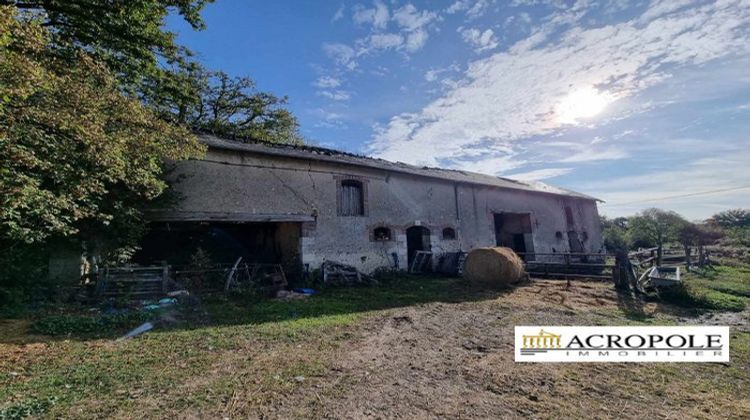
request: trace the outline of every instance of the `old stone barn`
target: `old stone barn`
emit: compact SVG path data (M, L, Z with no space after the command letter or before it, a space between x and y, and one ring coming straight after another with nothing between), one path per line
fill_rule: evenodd
M405 269L418 250L428 250L435 255L497 245L511 247L529 260L545 258L533 253L598 252L602 246L596 199L582 194L538 183L531 183L461 171L419 167L314 147L241 143L203 135L208 151L204 159L181 162L171 175L178 198L176 207L153 213L151 229L136 260L142 264L164 261L179 265L200 246L220 262L230 263L241 255L246 261L280 263L291 277L305 269L314 270L327 260L348 264L368 273L380 268Z

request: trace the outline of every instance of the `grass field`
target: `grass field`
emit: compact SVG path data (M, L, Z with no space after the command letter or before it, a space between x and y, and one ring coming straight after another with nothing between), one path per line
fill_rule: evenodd
M92 323L90 314L52 311L41 318L64 320L45 324L38 319L0 320L0 418L31 416L91 418L174 417L442 417L555 416L639 417L645 414L712 418L750 416L750 334L746 324L732 327L730 364L517 364L513 362L512 326L527 323L571 325L638 325L700 323L709 318L676 306L651 301L633 309L633 302L616 295L610 284L577 282L568 290L563 282L538 281L506 292L471 288L460 279L413 277L395 277L377 286L326 290L310 298L286 301L243 298L216 299L160 316L165 320L153 331L129 341L113 340L137 319L102 324L102 332L76 326L80 323ZM745 269L721 268L715 272L689 278L689 286L707 293L718 293L747 301ZM38 334L47 327L54 336Z

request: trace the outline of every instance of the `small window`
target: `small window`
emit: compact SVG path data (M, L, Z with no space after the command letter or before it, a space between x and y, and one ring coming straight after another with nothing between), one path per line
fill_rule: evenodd
M589 237L588 236L587 232L585 231L583 231L581 237L582 241L587 241Z
M454 229L450 227L445 227L442 232L442 236L443 240L455 240L456 238L456 233Z
M390 229L386 227L378 227L374 229L373 236L375 241L390 241L392 238Z
M557 231L555 234L556 239L561 240L563 239L563 235L561 231Z
M364 216L364 199L363 186L362 182L355 180L343 180L341 183L338 214L341 216Z

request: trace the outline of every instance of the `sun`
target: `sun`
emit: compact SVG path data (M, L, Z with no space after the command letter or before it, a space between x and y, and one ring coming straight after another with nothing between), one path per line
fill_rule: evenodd
M559 102L555 109L555 113L559 122L566 124L578 124L581 119L585 119L593 117L602 112L606 106L614 100L611 94L605 91L601 92L592 86L586 86L572 91Z

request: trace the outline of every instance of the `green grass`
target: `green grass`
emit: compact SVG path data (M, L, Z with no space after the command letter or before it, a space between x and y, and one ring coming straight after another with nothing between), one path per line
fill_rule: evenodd
M478 299L493 295L492 291L473 290L460 279L403 276L384 280L377 286L325 289L308 298L284 300L237 297L205 299L198 307L184 308L179 320L129 341L91 340L116 337L154 314L142 313L114 318L90 315L84 308L77 313L70 308L38 317L31 325L30 333L64 337L68 340L43 340L44 351L30 356L34 359L5 365L0 356L0 372L17 372L19 377L3 375L0 380L0 419L33 415L63 416L74 406L97 396L97 404L87 406L87 410L96 409L95 415L105 417L135 401L132 393L155 395L189 378L201 378L205 370L215 365L218 355L258 348L292 346L297 352L296 358L283 366L269 366L267 372L260 375L265 392L281 392L291 386L294 376L313 376L322 372L328 348L349 337L345 329L370 311L437 301L454 301ZM176 408L215 403L210 395L192 393L170 403ZM212 384L213 393L230 393L236 379L226 379L230 382ZM298 346L315 350L299 356ZM32 340L40 340L40 336L31 336Z
M685 274L683 278L685 285L681 288L668 292L662 295L672 302L689 307L725 311L743 311L750 302L750 267L745 265L737 266L718 266L701 269Z
M206 299L199 306L182 308L178 320L132 340L117 342L110 339L141 322L141 318L109 323L102 333L100 321L85 310L75 311L71 309L39 317L33 324L33 333L47 332L66 336L66 340L26 335L27 344L17 344L0 328L0 419L30 416L65 417L109 417L133 411L156 413L167 407L172 413L202 407L222 407L230 401L235 389L258 390L248 403L255 407L291 392L297 386L296 377L314 378L325 374L331 365L333 350L349 345L358 328L352 328L372 311L437 302L471 302L497 297L505 292L473 288L461 279L399 276L383 279L378 286L322 289L319 294L304 299L276 300L237 296ZM743 295L731 294L708 286L743 288L747 284L739 267L726 272L721 269L714 279L692 274L686 277L691 299L701 296L700 304L723 308L732 307L734 299L747 300ZM665 323L673 322L672 318L629 318L613 308L601 322L607 325ZM750 334L738 334L732 341L732 361L750 359ZM742 365L733 364L728 374L735 378L733 384L747 383L747 371ZM92 328L97 330L105 339L92 339ZM149 400L161 405L142 408ZM669 371L664 375L674 376L680 371ZM509 301L508 312L516 311Z

